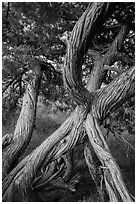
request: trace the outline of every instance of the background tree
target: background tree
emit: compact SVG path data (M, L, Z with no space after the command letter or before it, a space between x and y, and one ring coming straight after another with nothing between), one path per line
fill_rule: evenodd
M45 98L55 100L59 97L66 102L69 96L63 88L62 70L64 74L64 82L67 89L73 97L69 102L79 105L65 123L50 137L39 147L15 167L12 163L8 172L3 172L8 174L3 181L3 198L7 201L26 201L31 200L31 195L34 191L29 188L33 185L35 189L45 186L50 182L59 178L62 168L62 164L58 159L59 171L55 170L56 166L54 161L73 147L83 139L83 126L86 131L93 149L90 147L89 142L85 144L85 158L101 199L104 199L101 180L103 178L111 201L131 201L130 197L121 177L119 169L110 153L99 127L108 115L134 94L134 68L127 69L134 64L134 3L95 3L89 5L86 3L47 3L3 3L3 79L4 83L3 87L4 105L10 101L9 109L15 106L25 90L25 86L32 77L36 69L36 61L39 61L39 66L43 73L41 84L40 94L44 93ZM67 36L65 44L61 41L61 37L64 31L71 31L74 26L71 36ZM94 160L92 157L95 153L100 161L99 166L94 166ZM94 170L99 169L101 173L99 185L96 181L97 176ZM66 45L67 45L67 52L65 60L64 72L62 68ZM130 99L127 106L133 106L134 99ZM109 85L101 89L99 89L104 83ZM13 189L18 193L12 197ZM108 156L111 161L109 165L107 163ZM118 77L116 76L126 70L128 70ZM109 171L102 171L102 166ZM125 108L120 108L125 113ZM35 119L35 114L31 117ZM115 177L116 172L119 177ZM40 180L36 178L40 176ZM4 160L7 161L4 155ZM20 181L23 181L21 185Z

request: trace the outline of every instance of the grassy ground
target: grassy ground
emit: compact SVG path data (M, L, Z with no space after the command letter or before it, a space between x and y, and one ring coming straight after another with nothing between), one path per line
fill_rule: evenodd
M130 145L127 145L125 142L121 141L121 142L116 139L112 134L109 134L107 141L108 144L114 157L119 165L123 174L123 176L130 193L134 196L136 194L134 193L135 187L135 154L134 150L130 148ZM27 155L40 144L63 123L68 116L66 113L59 112L59 111L55 114L51 113L47 108L43 109L44 108L39 107L37 112L36 127L33 132L33 135L29 145L26 150L23 156ZM92 181L87 167L84 159L83 150L82 152L83 147L81 146L76 148L75 153L75 169L81 176L80 182L79 183L76 187L77 192L76 196L75 194L72 201L70 198L70 201L91 202L97 202L98 200L98 196L96 192L95 187ZM16 125L17 116L14 115L14 117L11 117L11 121L8 122L6 126L3 126L3 135L6 133L13 133L15 125ZM125 131L122 136L125 139L129 142L134 146L134 135L129 134L129 132ZM106 134L105 130L103 130L105 135Z

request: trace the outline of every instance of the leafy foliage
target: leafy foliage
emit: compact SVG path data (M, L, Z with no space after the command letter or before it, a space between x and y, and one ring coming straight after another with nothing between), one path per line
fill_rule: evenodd
M40 59L45 64L41 86L41 93L46 99L54 101L58 99L62 100L69 105L73 103L64 89L62 79L63 60L65 55L66 45L61 40L63 33L67 31L71 32L76 22L88 6L88 3L84 2L8 2L10 3L3 2L2 6L3 46L3 88L4 96L3 101L4 113L15 108L23 94L26 86L26 81L31 80L35 67ZM122 23L128 24L128 30L127 35L120 52L120 57L116 60L115 65L120 69L125 69L134 63L135 51L134 53L135 43L135 30L134 26L135 22L134 18L135 12L135 6L133 2L112 3L111 12L102 27L99 28L93 40L90 42L92 50L98 52L102 55L104 55L113 41L120 29ZM88 78L94 64L93 56L87 55L83 63L83 83L86 85ZM115 72L107 71L104 77L104 83L107 84L111 82L117 75Z
M43 76L42 86L41 90L47 98L53 99L57 98L56 94L61 96L62 84L57 75L56 70L61 70L63 62L62 56L63 57L65 53L65 49L66 45L60 40L60 36L62 35L64 31L69 30L73 28L75 22L81 14L86 7L87 3L64 3L48 2L46 3L3 3L3 89L5 90L12 81L14 82L14 79L21 71L26 70L27 72L27 81L31 80L31 70L34 71L37 58L42 57L46 62L50 60L49 66L46 66L45 74ZM25 84L20 76L20 88L22 85L22 90L26 89L25 88ZM11 100L11 96L6 97L7 103ZM21 97L21 94L16 89L18 97ZM15 88L10 87L10 92ZM57 84L60 82L59 86L56 87L56 82ZM53 65L57 67L54 69ZM5 98L3 103L5 105ZM73 16L74 19L72 19L72 12ZM13 93L13 99L15 96Z

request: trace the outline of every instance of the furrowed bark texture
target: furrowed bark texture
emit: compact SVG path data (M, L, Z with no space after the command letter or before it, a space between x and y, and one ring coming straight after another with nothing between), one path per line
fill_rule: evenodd
M106 53L102 56L100 53L100 52L93 50L89 50L88 53L93 59L94 61L94 66L91 72L89 80L87 85L87 89L93 92L100 88L104 74L106 71L104 65L110 65L114 63L117 58L117 55L119 55L119 50L121 49L122 45L127 33L128 33L128 26L126 25L122 25L120 30L112 44L109 47L109 48ZM97 189L100 199L100 201L104 201L104 192L105 190L102 184L102 175L98 174L98 172L102 172L102 168L101 170L99 163L98 165L96 165L97 161L97 158L92 157L92 153L94 156L94 153L90 145L87 146L86 145L84 151L85 155L85 159L88 166L89 170ZM98 106L95 106L97 107L93 110L98 110ZM99 116L99 120L101 123L101 119Z
M3 178L8 174L13 167L14 164L20 156L29 143L32 133L34 126L35 121L36 109L37 100L39 89L41 77L41 72L42 71L38 70L35 77L31 83L27 85L26 93L24 94L22 107L19 118L18 119L16 127L13 135L10 135L10 139L6 134L3 138L3 149L2 153L3 169ZM5 141L7 141L9 142L5 144L7 145L4 145Z
M33 190L32 184L43 166L48 167L54 175L49 174L43 182L48 182L51 178L55 176L54 166L50 166L50 162L53 162L63 154L70 150L82 140L84 136L80 135L84 124L91 144L102 165L101 169L104 173L104 178L107 190L111 201L131 201L130 197L121 176L119 168L111 155L104 138L99 128L99 122L105 118L109 113L110 109L112 111L119 107L126 99L134 94L134 69L132 68L121 75L107 87L97 90L101 83L100 77L104 70L102 71L104 64L110 65L114 61L114 57L102 59L102 64L96 60L95 66L100 68L100 70L91 73L100 73L95 80L97 85L94 84L94 89L89 84L88 90L83 86L81 76L81 70L84 54L86 54L88 48L88 44L92 39L98 28L98 25L102 25L109 9L109 3L94 3L89 6L76 25L69 40L64 71L64 82L67 89L74 98L77 103L83 106L78 106L68 119L64 122L60 128L56 131L29 155L18 164L3 181L3 201L30 201L29 197ZM89 167L90 167L93 180L95 179L92 167L94 168L92 160L92 157L88 157L90 153L88 148L85 148L85 156ZM116 55L118 44L118 37L111 52L114 52L114 47ZM103 189L97 187L98 191L103 201L103 196L101 190ZM85 105L90 105L90 111ZM121 33L126 32L121 29ZM90 79L94 79L93 75Z
M85 123L86 130L93 148L102 164L104 172L104 178L106 186L110 199L110 201L118 201L131 202L132 200L130 197L127 189L122 178L119 167L118 166L112 156L102 134L97 121L100 121L104 119L109 113L113 111L120 106L123 102L124 101L126 101L128 97L132 97L134 94L135 90L135 86L134 82L135 78L135 72L134 67L132 67L124 73L122 74L114 81L106 87L96 91L97 95L97 99L93 105L91 109L91 114L88 114L87 119ZM94 180L95 180L95 174L93 170L93 168L94 168L92 159L89 153L87 147L85 150L86 158L87 164L88 162L89 169ZM99 190L97 186L97 189L100 195L100 188ZM102 197L102 195L99 196Z
M103 173L101 168L100 167L99 162L97 162L97 158L93 158L93 151L90 150L92 150L90 146L90 143L85 143L84 152L85 159L88 167L89 169L89 171L94 182L99 196L100 201L103 202L104 202L104 196L103 181Z
M12 201L16 199L16 201L21 201L22 197L24 201L28 201L28 195L31 190L31 184L37 173L41 167L44 162L44 165L48 165L48 163L56 159L62 154L66 152L72 148L78 143L80 139L79 136L80 131L83 124L84 118L85 120L86 113L77 108L77 112L74 112L62 126L48 138L37 148L29 155L18 164L9 174L4 180L3 183L3 201ZM85 122L87 123L86 129L90 138L91 138L91 127L89 127L89 120ZM92 135L95 135L95 141L99 141L97 133ZM125 95L121 95L125 98L128 92L128 88L124 92ZM13 189L16 189L17 194L15 198L13 193ZM91 143L93 147L93 148L98 146L93 144L92 140L90 139ZM121 84L121 89L126 86L124 85L126 84ZM123 82L125 77L127 81L126 74L125 74L123 78ZM113 87L115 83L115 81L110 85ZM82 119L79 122L80 115ZM103 152L102 148L99 148L99 152L101 149ZM94 108L93 113L96 112ZM119 97L119 103L121 102ZM88 117L90 117L90 114L88 114ZM100 114L95 114L95 116L96 116ZM101 156L97 154L99 158ZM110 199L112 199L112 196L110 196ZM123 100L123 98L120 99ZM100 91L101 93L101 88ZM97 92L99 95L98 91ZM105 92L104 95L105 97ZM104 143L104 138L103 141ZM105 152L104 155L105 157ZM114 161L113 164L114 166Z
M82 82L81 73L83 60L83 56L87 53L88 45L95 34L97 28L99 24L102 25L104 21L107 14L107 10L109 6L109 3L92 3L94 4L90 4L86 11L84 13L78 21L75 26L71 34L71 36L68 42L67 51L64 67L64 83L66 88L74 98L74 99L79 105L83 105L90 104L94 94L88 91L84 86Z
M126 71L118 77L112 82L107 86L103 88L96 91L96 97L97 95L95 102L92 107L92 110L95 115L99 120L103 120L109 113L114 111L115 110L125 101L129 98L133 96L134 96L135 90L135 67L131 67L130 69Z
M71 91L75 86L76 96L80 95L78 94L88 93L88 99L86 99L86 95L84 94L81 101L78 96L78 100L80 103L84 98L84 103L88 103L91 99L91 92L89 95L89 93L84 87L82 83L81 77L79 78L81 74L81 69L82 63L81 59L85 53L87 49L87 44L90 38L95 35L95 30L94 28L97 23L102 23L102 13L104 17L103 21L105 18L105 12L106 14L108 4L106 3L96 3L87 9L87 10L79 21L76 25L72 33L72 36L68 45L68 52L66 59L67 64L65 65L70 65L72 62L72 66L70 66L70 75L68 72L63 75L73 80L74 77L74 83L73 83L69 85ZM72 128L74 129L71 134L72 136L73 134L72 142L71 140L71 136L68 140L68 143L65 148L65 151L75 145L77 140L76 134L77 136L79 132L78 131L80 122L78 122L78 125L74 125L76 126ZM78 116L76 112L77 117L77 121L78 121L84 118L83 116L78 117ZM60 151L64 151L61 148L59 152L58 151L58 156ZM68 68L67 66L65 70L69 70L69 66ZM93 28L94 31L93 33L91 32ZM83 26L81 30L81 25L85 26L84 27ZM75 69L74 64L77 65ZM85 18L87 22L86 24L85 22ZM93 24L93 26L91 30L91 28L90 28ZM72 53L69 53L71 51L72 49ZM52 158L53 156L53 151L52 153ZM95 14L96 15L92 15L90 14ZM40 155L41 153L40 152L38 151ZM55 145L54 143L51 144ZM78 81L81 80L80 82ZM76 87L75 85L76 82Z
M81 139L79 137L81 129L81 126L83 126L83 121L85 117L86 112L81 110L81 112L77 107L76 112L75 112L67 119L63 125L48 138L38 147L29 155L18 164L9 174L4 180L3 183L3 201L28 201L28 195L31 191L31 185L37 173L40 169L44 162L44 166L49 164L49 162L53 161L74 147ZM16 189L17 194L15 196L13 193L13 189ZM81 115L81 117L78 116Z
M32 186L33 186L34 189L42 190L40 189L45 188L46 190L46 184L48 189L48 183L52 183L56 182L60 177L60 182L62 179L62 188L64 184L65 189L67 185L68 189L69 189L69 185L65 182L71 182L73 170L73 164L71 160L72 159L72 155L68 152L67 154L63 155L59 158L58 159L53 161L48 165L47 164L45 169L43 164L42 168L42 173L40 172L38 172L38 175L33 182Z
M101 132L98 124L96 119L90 115L88 115L85 123L85 127L90 141L98 157L102 164L102 168L104 172L104 177L106 188L106 189L108 192L110 199L111 202L116 202L120 201L127 202L131 202L132 200L129 195L128 191L125 185L121 175L120 170L111 154L107 145Z

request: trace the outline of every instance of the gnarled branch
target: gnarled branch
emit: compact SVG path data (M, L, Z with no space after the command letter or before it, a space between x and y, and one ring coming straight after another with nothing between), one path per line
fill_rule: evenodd
M26 93L24 94L22 107L20 115L18 119L17 123L12 139L9 144L10 145L4 145L3 152L3 158L2 156L3 162L3 179L7 173L8 174L11 169L13 168L13 164L15 163L29 143L32 133L34 126L35 121L36 109L37 100L39 89L41 78L42 73L41 72L40 68L38 68L37 72L35 75L35 77L30 84L28 84L26 91ZM4 139L6 137L5 135Z
M97 30L98 24L102 25L107 14L109 3L91 3L84 13L78 21L75 26L71 34L70 38L68 42L67 51L64 67L64 83L66 87L66 88L71 94L74 98L74 99L79 105L83 105L90 104L94 97L94 94L87 90L84 86L82 82L82 78L81 74L83 61L83 57L86 53L88 49L88 45L91 41Z
M96 91L97 95L97 100L96 100L94 105L92 106L93 112L96 112L95 114L98 119L102 120L111 112L115 110L125 101L130 97L132 97L135 93L135 67L131 67L131 68L120 75L113 81L108 85ZM97 113L96 111L94 110L97 110Z

